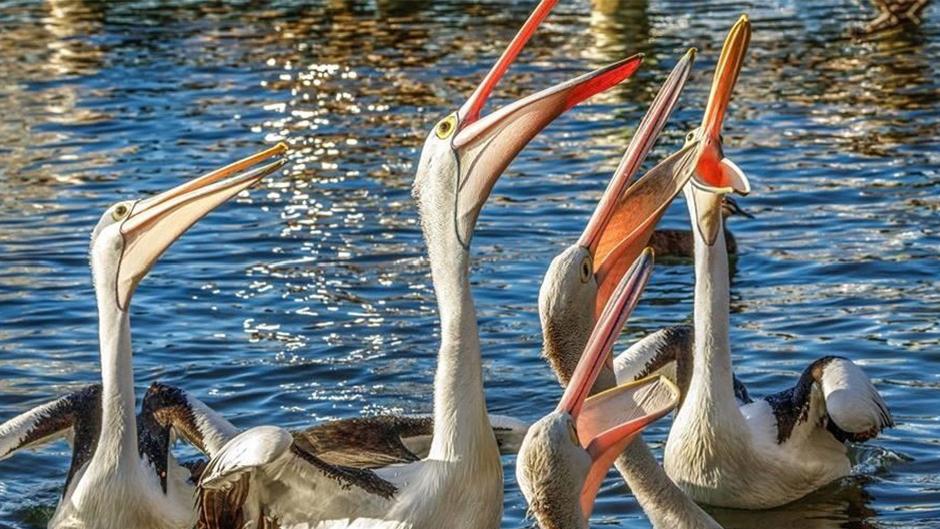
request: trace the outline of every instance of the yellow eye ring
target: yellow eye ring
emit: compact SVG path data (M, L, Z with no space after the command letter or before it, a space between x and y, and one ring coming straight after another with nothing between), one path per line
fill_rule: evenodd
M117 221L123 219L127 214L129 210L126 204L119 204L115 206L112 212L112 216L113 220Z
M582 261L580 267L580 279L582 283L586 283L591 278L592 272L592 265L590 257L586 256Z
M451 114L439 122L435 128L435 134L440 139L446 139L453 134L457 127L457 118L455 114Z

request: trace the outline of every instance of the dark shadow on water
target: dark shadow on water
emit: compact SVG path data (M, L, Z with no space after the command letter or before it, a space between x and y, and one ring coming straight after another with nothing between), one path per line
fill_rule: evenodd
M727 529L758 529L781 528L818 529L874 529L878 526L871 521L877 513L871 506L875 499L865 489L866 479L861 477L851 477L839 481L811 494L803 499L775 509L758 511L750 511L712 508L708 509L715 519Z

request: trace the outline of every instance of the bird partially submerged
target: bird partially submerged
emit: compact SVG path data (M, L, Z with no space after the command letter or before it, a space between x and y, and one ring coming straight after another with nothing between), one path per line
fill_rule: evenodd
M682 261L686 262L694 258L694 237L691 229L657 229L650 238L649 245L655 251L659 261L670 260ZM742 216L753 219L753 215L740 206L734 198L726 196L722 205L722 214L725 220L733 216ZM725 236L729 257L737 256L738 251L737 241L731 231L725 225Z
M554 259L545 275L539 297L545 356L561 384L570 388L573 375L584 360L582 355L601 312L612 303L612 284L625 279L624 270L636 260L667 207L688 181L697 163L697 143L688 145L659 164L635 182L629 183L663 128L690 72L695 50L690 50L677 64L663 85L637 129L619 166L578 242L565 250ZM718 528L717 524L668 478L641 437L637 435L623 445L617 455L616 466L637 498L647 511L655 527L666 529ZM636 365L621 365L614 371L608 357L592 379L592 392L603 392L614 387L617 382L633 382L639 372L649 365L648 359L634 358ZM574 523L582 517L569 514L571 519L557 527L580 527ZM613 458L602 465L605 473Z
M668 157L636 181L632 181L663 129L691 72L695 51L690 49L677 63L665 81L630 141L619 165L579 239L554 258L544 276L539 295L539 312L542 328L545 357L562 384L567 384L597 317L606 305L611 291L625 271L649 242L659 219L690 178L697 162L698 143L692 142ZM668 335L665 345L652 349L647 341L639 348L631 348L598 377L605 387L611 387L616 381L627 382L658 373L665 374L682 387L688 387L686 372L690 372L691 364L682 361L691 355L691 341L681 339L691 333Z
M698 142L701 150L695 173L684 190L695 237L694 343L690 383L667 439L664 463L669 476L698 502L725 507L755 509L769 508L789 503L851 472L851 464L846 451L846 441L866 441L894 423L885 403L861 368L845 358L829 355L810 364L793 387L753 402L741 403L733 392L729 310L728 260L720 205L728 193L748 194L751 185L743 171L724 155L720 135L723 119L750 40L750 22L743 15L729 32L717 66L702 126L689 134L689 141Z

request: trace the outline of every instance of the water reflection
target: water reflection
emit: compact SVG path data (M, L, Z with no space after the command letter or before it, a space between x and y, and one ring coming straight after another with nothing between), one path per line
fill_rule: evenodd
M597 57L604 62L610 62L630 53L648 52L651 44L651 27L648 12L648 2L644 0L593 0L592 5L589 34L595 38L593 53L589 52L592 56Z
M873 521L877 513L871 505L875 499L865 490L864 478L846 478L823 489L803 499L779 508L765 511L754 512L720 509L709 509L715 518L726 529L748 529L756 527L798 527L802 529L873 529L879 526Z
M0 148L4 157L0 182L0 418L97 378L95 311L87 269L88 232L102 208L120 198L162 188L281 138L293 146L291 171L217 213L170 252L141 287L134 316L137 380L141 388L155 379L185 386L244 426L270 422L301 426L313 420L383 411L428 412L437 342L436 311L410 191L417 152L431 124L465 98L530 11L531 4L514 2L324 1L311 3L86 2L63 0L0 5ZM479 222L473 272L490 410L533 419L557 402L557 384L539 356L539 326L534 311L540 278L553 254L577 238L642 113L669 69L688 45L699 48L696 71L651 163L681 143L683 132L699 121L718 50L728 26L746 6L755 25L754 39L728 120L725 151L750 174L756 189L745 205L757 218L733 225L741 252L734 284L733 344L736 367L757 396L787 386L809 361L825 354L850 354L870 372L901 424L871 448L893 456L864 458L859 475L793 505L770 513L716 512L728 527L876 527L937 523L940 507L935 497L940 430L934 410L940 385L935 277L940 218L936 215L939 27L935 8L920 29L858 41L848 31L868 15L854 3L781 1L764 5L663 0L584 1L560 5L495 92L497 105L635 52L647 53L646 65L629 83L564 117L533 141L500 181ZM0 526L25 527L55 502L69 455L59 446L0 464ZM692 270L682 265L659 268L623 342L665 325L689 321ZM598 520L615 527L645 526L638 508L613 479L604 490ZM527 527L523 502L508 467L505 528ZM685 204L677 203L665 220L671 227L687 227ZM665 425L653 429L652 442L663 440Z
M80 108L77 102L81 97L76 86L67 80L37 91L37 85L52 79L65 79L94 74L101 65L102 53L100 46L94 43L93 37L100 29L101 12L78 1L57 1L33 6L11 6L0 32L0 76L7 80L1 90L0 109L4 117L0 129L5 164L3 186L6 192L0 194L0 204L12 207L10 192L17 198L21 192L34 199L46 195L45 187L51 183L74 183L83 178L78 170L65 175L55 167L55 160L74 161L79 158L79 150L67 142L68 137L52 127L34 121L31 117L38 113L48 116L46 124L69 125L92 123L100 117L95 111ZM82 160L87 168L101 167L108 159L104 157ZM31 16L40 17L39 23L27 19ZM14 189L6 188L15 182L19 184Z

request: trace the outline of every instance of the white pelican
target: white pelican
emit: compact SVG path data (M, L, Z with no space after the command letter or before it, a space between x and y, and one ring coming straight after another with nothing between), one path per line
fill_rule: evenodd
M460 109L439 121L425 142L413 187L429 252L433 282L441 320L441 342L434 385L434 424L429 456L419 461L369 470L329 464L313 454L286 430L271 426L256 427L239 435L212 459L200 483L206 491L227 491L233 500L227 512L242 511L241 519L264 524L276 521L281 528L378 527L437 529L448 527L488 529L500 526L503 488L501 461L486 412L476 317L469 282L469 246L478 215L499 175L530 139L556 117L583 100L624 80L640 65L641 56L632 57L525 98L482 118L481 111L495 86L555 2L542 1L486 77ZM219 527L210 520L204 520L206 527Z
M696 163L696 145L690 144L654 168L636 182L627 187L633 175L640 167L678 100L678 97L690 73L695 50L691 50L675 66L635 133L615 174L579 241L554 258L543 280L539 298L540 317L542 321L544 354L562 385L568 386L576 365L582 362L581 355L595 326L595 314L600 313L610 302L611 285L621 281L626 267L638 256L668 206L690 178ZM639 500L643 500L656 528L717 528L719 526L667 477L639 435L628 446L616 466ZM613 388L615 377L623 383L622 373L616 373L606 365L596 374L593 391L595 392ZM644 371L644 363L631 371L631 375L626 381L633 381L632 371ZM650 498L660 497L659 504Z
M694 351L691 382L672 427L665 450L665 469L678 485L700 503L726 507L756 509L769 508L791 502L832 481L849 474L851 467L845 442L868 440L893 423L884 401L860 368L845 358L828 356L811 363L792 388L740 406L733 393L729 332L729 300L728 263L720 208L724 195L731 192L746 194L750 189L748 179L738 167L723 155L720 133L722 121L749 42L751 25L743 15L728 34L716 71L702 126L689 134L689 141L698 141L701 149L695 175L685 190L695 239Z
M223 441L235 433L234 428L197 400L158 384L148 391L141 415L136 415L129 313L131 298L137 286L166 249L201 217L282 166L283 159L249 170L286 150L282 144L147 199L119 202L105 212L92 233L90 259L98 308L102 382L33 409L0 425L0 458L8 457L20 448L36 446L66 436L73 444L72 463L60 503L48 526L57 529L125 528L148 529L190 529L196 521L190 471L176 463L168 451L172 425L180 415L190 415L199 447L209 453L221 447Z
M647 249L640 256L614 292L592 333L556 410L533 424L523 441L516 467L517 480L533 514L543 529L586 529L599 486L615 458L625 459L621 452L644 427L669 412L678 402L678 389L664 377L650 378L606 390L589 398L601 373L608 369L605 365L624 323L637 302L650 274L653 252ZM644 471L634 483L633 493L657 529L698 527L719 528L699 508L670 483L662 468L653 460L652 464L641 463Z

